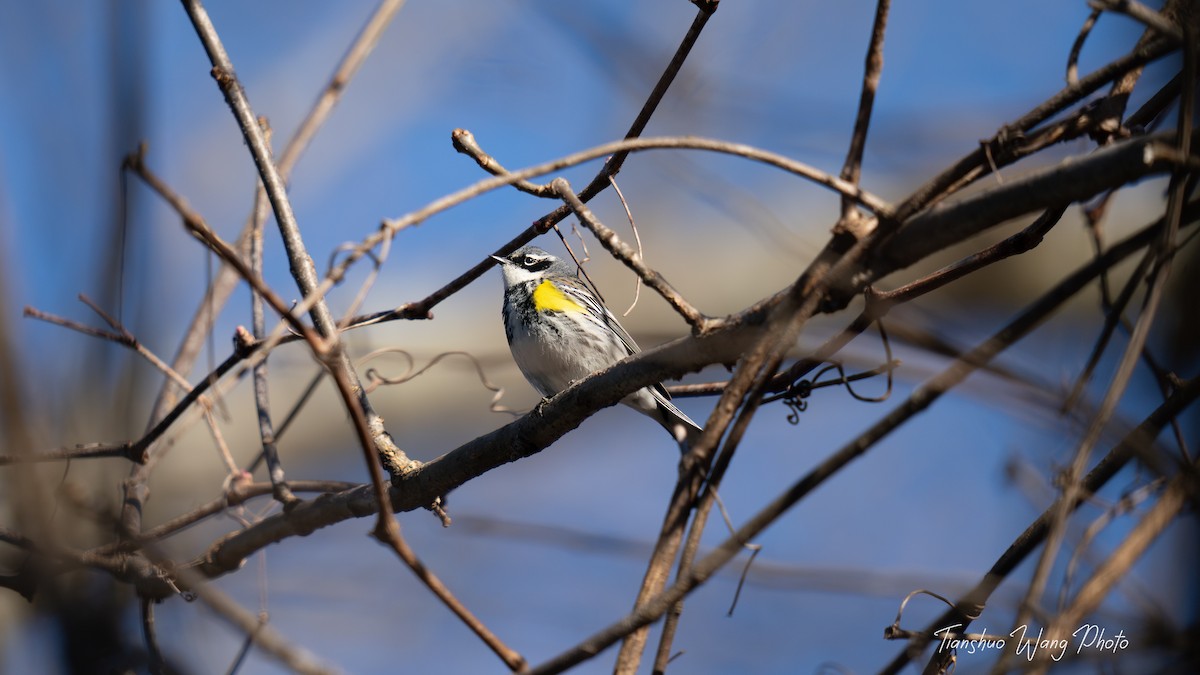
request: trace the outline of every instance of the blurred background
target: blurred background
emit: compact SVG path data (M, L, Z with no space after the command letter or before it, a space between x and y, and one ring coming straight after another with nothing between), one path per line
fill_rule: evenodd
M0 2L0 330L8 344L3 378L23 395L3 437L38 449L141 436L162 376L126 349L20 316L25 305L101 327L76 295L86 293L165 359L173 355L216 264L164 203L120 167L123 157L146 141L146 162L230 241L251 210L257 173L185 12L175 2ZM1091 292L1001 359L1037 386L980 374L827 483L767 532L735 614L726 618L739 570L727 570L691 597L679 629L677 668L689 673L874 671L901 648L880 638L907 592L923 587L953 598L971 586L1056 493L1050 478L1068 462L1083 428L1054 409L1086 359L1102 316ZM291 201L318 269L340 245L485 175L450 146L450 130L462 126L509 169L532 165L623 136L697 11L688 2L444 2L407 2L291 176ZM420 557L507 643L537 664L628 612L676 476L677 451L654 424L624 409L603 410L542 454L488 473L449 495L450 529L425 512L400 515L401 526ZM894 6L861 183L884 199L897 200L1063 86L1068 50L1090 10L1085 2L966 3L924 0ZM647 136L690 134L756 145L837 174L850 138L875 3L787 3L723 2L646 131ZM823 244L840 208L838 197L786 174L734 158L690 152L649 152L632 156L618 178L638 225L647 260L707 315L733 313L791 283ZM291 639L350 672L498 672L503 666L356 520L270 547L239 572L215 582ZM269 118L277 148L289 139L376 3L267 0L205 3L257 114ZM837 387L819 391L794 426L781 405L762 410L721 492L735 522L745 519L947 363L924 349L900 344L896 389L886 404L859 403ZM423 298L511 238L554 204L504 189L450 210L400 234L362 311L378 311ZM1093 251L1074 208L1039 248L896 312L897 325L964 347L982 339ZM435 320L378 325L347 336L354 355L400 346L422 366L444 350L469 351L504 392L501 404L524 411L538 400L510 360L500 321L500 274L492 272L434 309ZM494 412L470 361L454 356L408 384L383 389L372 397L401 448L427 461L512 419ZM1100 620L1153 658L1147 616L1178 629L1195 623L1195 526L1187 519L1172 526L1105 606ZM368 480L346 416L326 383L280 446L289 478ZM224 472L207 430L198 425L181 435L154 475L145 523L154 525L219 496ZM64 672L68 630L48 605L0 593L0 673ZM161 646L188 673L228 669L244 637L202 607L173 598L158 609ZM125 462L101 460L38 468L49 490L70 484L101 510L118 508ZM1165 181L1153 180L1118 194L1106 217L1110 241L1161 215ZM271 355L273 413L284 415L319 368L296 344ZM1098 22L1079 59L1082 74L1127 52L1142 32L1135 22L1107 14ZM655 294L645 291L624 323L644 347L683 335L688 328ZM243 465L259 451L250 390L245 381L227 396L221 427ZM115 608L114 639L140 648L136 604L101 578L80 582L86 603ZM590 273L617 314L634 300L634 280L587 235ZM221 314L192 382L226 357L235 326L249 324L249 296L243 286ZM238 522L216 517L167 542L169 553L187 561ZM997 595L976 628L1007 634L1029 563ZM1171 334L1186 322L1166 320L1150 342L1185 376L1196 363L1195 344ZM298 299L273 223L267 228L265 278L286 300ZM1119 413L1134 425L1161 401L1152 379L1139 373ZM1081 559L1076 584L1136 520L1115 522ZM602 220L632 242L621 205L610 190L591 203ZM856 369L885 361L879 340L864 335L843 356ZM1169 60L1151 66L1134 95L1132 110L1179 68ZM1083 527L1140 478L1130 469L1079 521ZM330 297L335 313L345 311L367 273L361 265ZM1006 171L1009 176L1091 148L1078 140ZM943 609L928 598L909 606L903 624L916 630ZM816 321L800 346L814 346L846 319ZM282 667L253 650L241 672L278 673ZM681 401L691 418L706 419L715 398ZM600 168L595 162L562 173L579 188ZM52 519L69 533L79 510L61 505ZM1024 225L1015 222L959 251L970 252ZM613 651L578 670L610 671ZM717 381L728 374L716 368L687 381ZM375 364L398 375L405 365L395 357ZM563 247L551 234L537 243L560 255ZM1096 378L1102 387L1115 364L1108 358ZM991 664L961 656L968 673ZM720 524L710 526L709 545L725 538ZM869 381L862 393L881 394L883 382ZM245 517L273 509L259 499ZM19 504L0 507L6 523Z

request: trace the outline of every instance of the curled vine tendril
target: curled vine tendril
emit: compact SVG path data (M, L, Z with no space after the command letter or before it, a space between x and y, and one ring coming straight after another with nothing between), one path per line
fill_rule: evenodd
M782 395L782 399L789 412L786 418L789 423L796 426L800 420L800 413L806 411L808 407L807 397L812 393L812 382L802 378L799 382L790 384Z
M847 392L856 400L875 403L882 402L890 397L893 384L893 371L901 362L893 357L889 341L882 322L876 322L881 336L887 360L882 366L848 376L840 362L831 362L819 369L811 379L801 379L788 385L783 392L763 399L763 404L781 400L788 409L787 421L793 425L798 425L800 418L800 414L808 409L808 399L816 388L832 386L844 386ZM862 395L854 389L852 382L873 377L886 373L887 381L886 390L882 395L873 397ZM835 370L838 377L830 379L821 379Z

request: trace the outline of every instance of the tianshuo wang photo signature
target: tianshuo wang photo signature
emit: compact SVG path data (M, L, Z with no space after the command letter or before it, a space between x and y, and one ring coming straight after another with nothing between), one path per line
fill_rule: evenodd
M1085 651L1118 653L1128 648L1130 643L1122 629L1113 634L1108 633L1105 628L1095 624L1082 624L1072 633L1070 638L1044 638L1044 628L1038 628L1036 635L1031 634L1027 625L1019 626L1006 636L989 636L986 627L982 633L963 635L955 631L963 625L957 624L939 629L933 633L940 639L938 651L956 650L961 654L1003 650L1009 645L1009 641L1015 641L1014 653L1033 661L1040 651L1054 661L1059 661L1071 650L1080 655Z

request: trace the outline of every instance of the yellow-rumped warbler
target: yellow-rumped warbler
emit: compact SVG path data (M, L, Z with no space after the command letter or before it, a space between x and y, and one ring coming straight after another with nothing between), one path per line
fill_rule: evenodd
M567 263L536 247L524 247L504 258L493 256L501 265L505 287L502 313L508 342L515 361L529 383L545 397L553 396L571 384L640 350L632 338L600 300L576 275ZM622 403L650 417L667 429L681 446L689 446L702 430L672 403L661 383L639 390L625 397Z

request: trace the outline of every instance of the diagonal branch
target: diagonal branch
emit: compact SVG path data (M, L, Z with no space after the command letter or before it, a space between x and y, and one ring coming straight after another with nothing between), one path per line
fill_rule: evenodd
M891 0L878 0L871 36L866 58L859 105L851 141L840 177L851 184L858 184L861 173L861 165L872 112L875 95L880 79L883 62L882 52ZM855 204L847 197L842 198L842 219L849 219Z
M1156 134L1119 143L1098 150L1083 158L1074 158L983 191L953 203L939 205L910 219L871 263L872 274L877 278L906 266L902 261L915 261L984 230L984 223L998 224L1032 211L1087 199L1108 189L1180 167L1188 161L1174 148L1173 134Z

